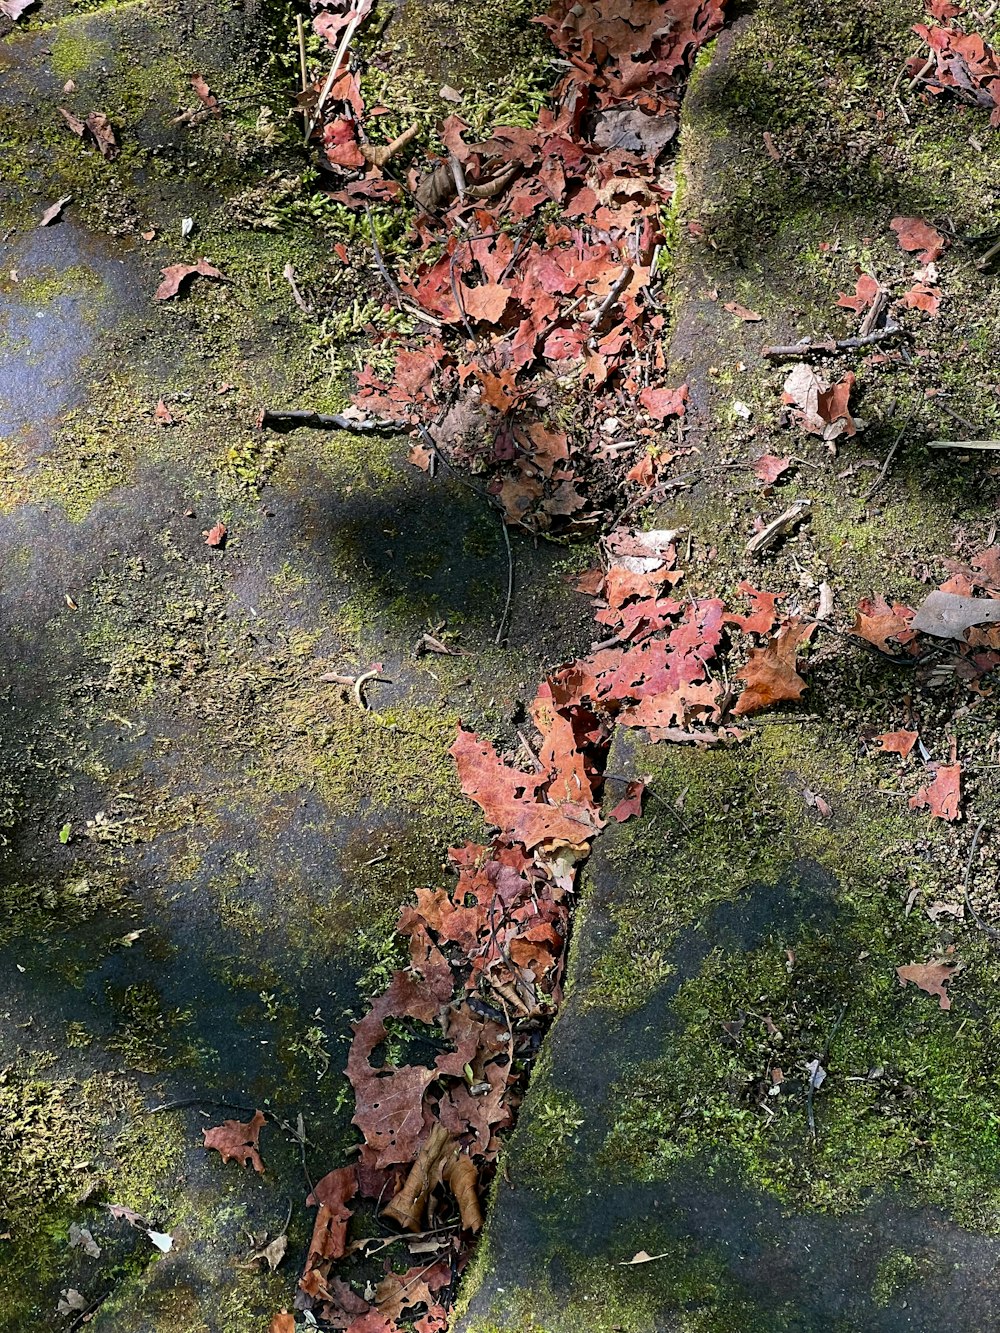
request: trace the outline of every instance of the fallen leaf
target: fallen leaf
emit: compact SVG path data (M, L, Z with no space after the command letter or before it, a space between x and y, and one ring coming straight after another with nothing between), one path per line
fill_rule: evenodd
M865 640L887 655L895 655L897 650L890 646L889 639L896 639L898 644L904 645L914 637L910 624L913 614L911 609L898 603L890 607L882 597L873 600L863 599L859 604L857 617L850 633Z
M929 315L933 316L938 313L941 299L940 292L934 287L926 283L917 283L901 297L901 303L904 308L920 310Z
M146 1235L154 1246L162 1253L169 1253L173 1247L173 1238L170 1234L148 1229Z
M101 1248L95 1241L89 1228L81 1227L74 1222L70 1224L68 1235L68 1242L71 1248L80 1248L89 1256L93 1258L99 1258L102 1252Z
M138 1213L125 1205L109 1204L106 1208L110 1216L117 1220L124 1220L134 1227L146 1230L147 1225L146 1220Z
M288 1239L286 1234L281 1234L270 1241L256 1246L252 1249L246 1261L248 1266L260 1264L266 1264L269 1271L274 1272L281 1263L287 1251Z
M640 403L655 420L663 420L675 416L683 416L688 395L688 386L685 384L674 390L648 387L641 390L639 397Z
M925 600L917 609L910 624L910 628L938 637L963 641L965 632L974 626L989 623L1000 623L1000 599L970 597L936 590L931 592Z
M114 128L106 114L96 111L89 113L85 121L61 106L59 110L70 130L80 138L90 138L106 160L113 160L120 152Z
M884 733L874 738L879 744L882 751L888 753L895 753L906 759L909 755L918 739L919 732L902 730Z
M175 424L173 416L162 398L158 401L154 411L154 417L157 422L163 425L168 426Z
M23 14L36 0L0 0L0 12L9 18L14 21L18 20Z
M87 1310L89 1302L77 1289L69 1288L61 1291L57 1307L57 1313L64 1316L68 1316L78 1312Z
M951 1010L951 999L944 987L953 979L957 963L913 963L908 965L897 967L896 972L901 986L905 986L908 981L926 993L937 997L941 1010Z
M225 1120L222 1125L203 1131L205 1150L218 1150L224 1162L235 1161L245 1166L251 1163L257 1173L263 1173L264 1166L258 1150L259 1133L266 1123L266 1117L258 1110L249 1122L240 1122L236 1120Z
M749 309L734 301L725 303L723 309L745 322L762 322L763 316L750 309Z
M771 454L764 454L753 463L753 470L756 476L766 485L773 485L792 465L793 460L791 456L782 457Z
M863 273L856 280L855 294L851 295L841 292L836 303L838 307L848 308L859 314L870 308L881 289L879 283L868 274Z
M644 1250L639 1250L630 1260L620 1261L620 1266L630 1266L643 1264L667 1257L668 1252L664 1252L653 1256Z
M916 810L927 807L931 815L952 822L957 821L960 817L960 802L961 798L960 783L962 767L960 761L950 765L939 764L930 766L934 774L933 780L927 785L921 788L909 801L909 808Z
M921 251L917 259L923 264L934 262L942 254L946 244L946 238L927 223L918 218L899 216L891 220L890 227L896 234L900 248L907 252Z
M63 196L45 210L40 219L39 226L46 227L58 220L67 204L71 202L73 197L72 195Z
M609 811L608 818L620 823L627 819L642 814L642 798L645 788L645 783L641 780L634 780L627 784L624 797Z
M789 620L769 642L765 648L752 650L747 664L738 675L748 683L731 711L736 715L746 715L770 707L777 702L798 699L806 688L806 683L797 673L797 651L800 645L808 641L815 629L815 623L803 623Z
M218 521L205 535L205 544L210 547L215 548L223 547L226 541L228 534L228 528L224 522Z
M192 277L200 275L215 280L225 280L222 273L203 257L194 265L177 264L161 269L163 279L154 294L154 299L160 301L172 299L178 296L182 288Z
M268 1327L268 1333L296 1333L296 1327L294 1315L285 1311L283 1311L273 1316Z

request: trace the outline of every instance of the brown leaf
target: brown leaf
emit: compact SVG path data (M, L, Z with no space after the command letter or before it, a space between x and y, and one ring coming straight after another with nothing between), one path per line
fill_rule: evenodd
M206 81L200 73L190 75L190 83L195 93L205 106L214 114L220 114L220 109L218 99L211 91Z
M205 1149L218 1151L224 1162L232 1160L245 1166L251 1164L256 1172L263 1173L265 1168L258 1150L259 1133L266 1123L266 1117L258 1109L249 1123L226 1119L222 1125L203 1131Z
M649 387L643 389L639 395L639 402L653 418L661 421L674 416L683 416L688 395L688 386L685 384L676 389L657 388Z
M901 986L905 987L906 983L910 982L928 994L937 997L941 1010L951 1010L951 1000L945 988L955 975L956 963L915 963L895 968Z
M916 810L927 807L931 815L954 823L960 818L960 804L961 796L960 785L962 766L959 761L951 765L938 764L930 766L935 775L932 782L921 788L909 801L909 807Z
M283 1311L274 1315L271 1320L268 1329L268 1333L296 1333L296 1328L294 1315Z
M866 310L871 306L881 289L879 283L869 275L863 273L857 278L854 296L841 292L838 297L837 306L850 309L859 314Z
M918 262L925 264L933 262L939 258L943 251L947 242L945 237L919 218L898 216L891 221L890 226L895 233L901 249L907 252L921 251L918 257Z
M765 648L752 650L748 663L739 674L747 684L733 708L733 714L744 715L759 711L780 701L798 699L806 688L806 682L796 673L797 648L810 638L815 629L815 623L804 624L790 619L769 642Z
M627 784L624 797L615 805L609 813L608 818L620 823L631 817L641 814L642 810L642 798L645 788L645 783L641 780L634 780Z
M792 465L793 460L791 456L782 457L771 454L764 454L753 463L753 470L756 476L767 486L773 485Z
M501 320L511 298L511 293L509 289L497 283L485 283L475 288L463 287L460 291L465 312L471 320L496 324Z
M934 287L926 283L918 282L905 293L901 299L903 307L909 309L917 309L934 317L938 312L941 299L940 292Z
M895 753L906 759L911 752L918 739L919 732L904 730L898 730L879 735L874 738L880 745L882 751L888 753Z
M909 627L913 614L911 609L896 602L891 608L881 596L872 600L864 599L860 602L852 634L865 640L887 655L895 655L897 649L890 646L889 640L894 639L903 646L915 637Z
M18 20L22 15L36 0L0 0L0 12L9 18L14 21Z
M162 398L158 401L154 411L154 418L160 425L169 426L175 424L174 418L169 409Z
M228 533L227 525L223 522L219 520L205 535L205 544L210 547L217 548L224 546Z
M195 265L177 264L161 269L163 279L154 294L154 299L160 301L176 298L188 280L197 275L212 279L225 281L222 273L202 257Z
M763 316L756 312L743 306L736 301L724 303L724 309L744 322L757 322L762 321Z
M318 1181L306 1201L307 1206L319 1208L314 1224L306 1265L306 1271L324 1261L335 1261L345 1254L348 1225L353 1211L347 1206L358 1191L358 1175L356 1165L332 1170Z
M39 227L46 227L58 220L67 204L72 201L73 195L66 195L59 199L43 212L39 222Z
M478 1199L478 1177L476 1169L470 1157L462 1153L457 1153L445 1166L444 1179L459 1206L462 1230L476 1232L482 1229L483 1218Z

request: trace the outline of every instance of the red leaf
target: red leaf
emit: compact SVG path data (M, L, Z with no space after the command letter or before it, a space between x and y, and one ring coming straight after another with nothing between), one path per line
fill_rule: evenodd
M744 580L738 585L738 591L743 593L750 599L753 609L749 616L730 614L726 616L726 622L735 625L746 633L763 634L770 633L775 621L777 595L755 589L748 581Z
M205 1149L219 1151L224 1162L232 1160L244 1165L252 1164L256 1172L263 1173L265 1168L258 1150L259 1133L267 1121L264 1114L256 1110L251 1122L241 1122L234 1120L225 1120L222 1125L203 1131Z
M224 546L228 533L227 525L223 522L219 521L205 534L205 544L210 547L217 548Z
M641 814L642 810L642 796L645 789L645 783L639 779L627 784L624 796L609 813L608 817L620 823L633 816Z
M907 252L921 251L917 260L924 265L939 259L947 243L944 236L919 218L898 216L890 222L891 229L895 232L901 249Z
M335 1261L345 1254L348 1225L353 1211L347 1206L358 1191L358 1175L356 1165L332 1170L319 1180L306 1200L307 1207L318 1207L306 1264L307 1271L323 1261Z
M939 764L930 766L934 774L933 781L920 789L909 801L909 807L916 810L927 807L931 815L954 823L960 818L960 802L961 798L960 783L962 767L960 762L950 765Z
M937 314L940 304L941 297L937 289L925 283L918 282L902 296L901 302L904 307L910 309L918 309L932 316Z
M763 649L753 649L747 664L738 675L748 683L733 708L733 714L744 715L759 711L780 701L798 699L806 688L806 682L796 673L797 648L812 635L816 625L789 620Z
M222 273L203 257L194 265L177 264L161 269L163 279L154 294L154 299L160 301L171 299L178 296L182 287L194 276L198 275L217 280L225 280Z
M906 759L911 752L918 739L918 732L905 730L899 730L876 736L874 739L879 742L881 751L887 753L895 753Z
M682 416L685 411L685 406L688 396L688 386L685 384L676 389L660 389L649 387L643 389L639 395L640 403L654 419L661 421L669 417Z
M857 278L854 296L850 296L845 293L841 292L836 303L840 307L848 308L859 314L871 306L880 290L880 284L868 274L862 274Z

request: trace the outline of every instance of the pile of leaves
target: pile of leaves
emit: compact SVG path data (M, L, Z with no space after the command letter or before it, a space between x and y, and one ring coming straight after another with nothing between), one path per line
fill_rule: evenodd
M913 31L930 47L930 58L920 54L908 61L908 72L932 97L948 93L969 104L991 109L991 125L1000 127L1000 55L978 33L966 30L965 23L967 16L964 7L947 0L928 0L927 11L935 23L914 25Z
M659 385L666 364L658 338L666 323L655 294L657 263L663 239L658 218L674 187L660 160L676 134L684 74L697 48L722 25L722 0L588 0L578 5L556 0L542 19L566 69L534 128L498 126L484 142L468 142L466 124L454 114L440 126L441 155L392 178L397 143L375 147L367 140L380 108L365 109L359 81L342 46L342 33L370 1L348 8L331 2L315 22L341 56L316 132L335 184L331 197L354 208L406 194L418 207L412 235L417 258L402 273L384 275L397 301L426 331L418 336L389 335L399 346L391 382L367 370L359 376L356 404L368 413L430 430L412 450L412 461L427 467L438 449L453 463L497 472L493 490L509 519L534 531L593 529L595 487L586 499L577 483L599 463L622 457L610 442L628 418L633 452L658 434L657 423L683 413L684 395Z

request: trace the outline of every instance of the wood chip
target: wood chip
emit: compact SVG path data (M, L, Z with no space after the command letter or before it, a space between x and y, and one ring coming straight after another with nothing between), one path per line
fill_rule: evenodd
M790 534L811 513L812 501L805 499L801 499L792 504L785 512L752 537L747 543L745 549L746 554L756 556L772 548L784 537Z

